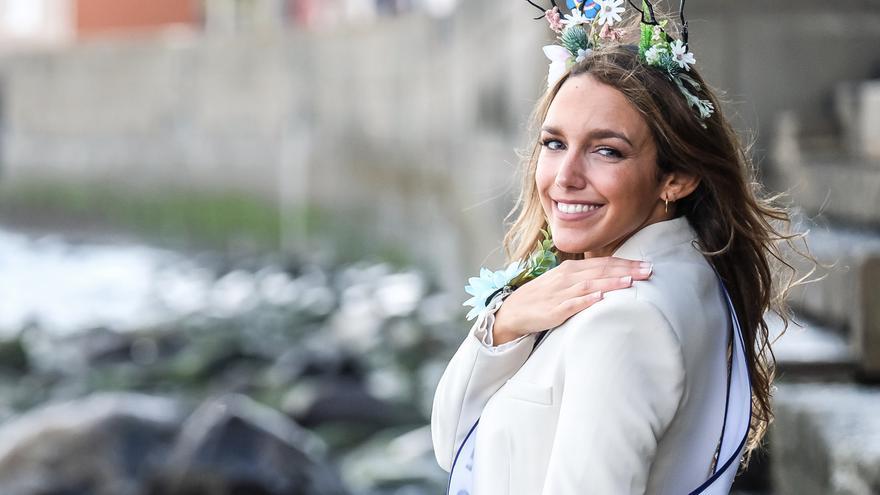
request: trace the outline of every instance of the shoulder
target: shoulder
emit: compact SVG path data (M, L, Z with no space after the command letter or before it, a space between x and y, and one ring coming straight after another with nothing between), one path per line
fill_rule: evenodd
M675 355L680 354L680 342L670 322L658 306L651 301L636 297L636 290L624 290L620 296L607 298L572 316L564 326L566 349L576 352L585 347L593 349L605 349L610 352L625 351L627 356L639 356L639 351L652 352L664 349Z
M680 340L694 352L705 352L705 345L711 345L714 340L725 337L726 319L726 304L717 275L710 263L697 248L689 244L683 244L659 254L651 260L654 264L654 272L651 278L645 281L635 282L632 293L628 297L640 301L649 302L661 312ZM625 295L608 294L609 299Z
M563 364L566 382L593 397L601 397L610 408L615 403L634 407L638 404L653 404L644 416L657 424L658 432L678 408L685 386L687 373L681 344L664 314L652 302L631 298L615 298L601 301L571 318L563 332Z

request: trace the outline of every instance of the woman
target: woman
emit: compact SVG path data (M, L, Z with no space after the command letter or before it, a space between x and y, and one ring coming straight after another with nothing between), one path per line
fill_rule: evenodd
M801 236L781 232L773 222L789 223L788 211L760 197L746 152L695 68L687 46L666 34L647 5L641 19L641 47L617 43L626 33L599 29L581 4L561 23L556 9L546 12L551 25L566 40L564 30L579 25L589 31L589 45L565 49L573 59L556 82L551 70L550 87L534 113L539 134L525 168L517 218L504 240L512 260L526 260L542 229L549 228L562 263L512 292L494 297L451 360L436 390L432 415L432 433L437 461L446 471L452 470L450 493L547 495L727 493L742 458L758 447L769 420L773 365L764 313L772 309L788 320L783 301L793 279L781 284L774 274L775 262L793 271L781 258L778 243L789 245ZM681 72L651 64L651 49L683 63ZM616 0L596 1L595 18L615 14ZM651 276L641 275L623 259L650 263Z

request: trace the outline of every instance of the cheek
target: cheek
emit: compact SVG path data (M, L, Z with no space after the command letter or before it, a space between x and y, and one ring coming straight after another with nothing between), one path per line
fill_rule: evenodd
M652 206L653 202L654 184L649 176L630 170L619 170L613 173L605 174L594 182L597 189L610 201L629 210L640 210Z
M543 202L547 198L547 194L550 188L553 184L555 180L555 170L548 164L546 160L539 159L536 166L535 177L535 183L540 196Z
M633 192L634 178L630 170L625 166L621 166L617 164L610 165L606 164L599 164L592 168L588 178L592 188L607 200L614 202L622 199L629 202Z

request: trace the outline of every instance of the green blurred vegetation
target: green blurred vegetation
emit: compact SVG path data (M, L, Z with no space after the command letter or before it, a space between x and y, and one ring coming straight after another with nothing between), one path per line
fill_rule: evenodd
M330 249L333 261L343 263L368 259L388 262L397 267L412 265L412 256L403 249L373 235L369 229L368 208L345 212L333 212L313 205L291 209L285 216L276 202L239 192L209 192L167 188L157 191L135 192L101 184L73 184L49 181L33 181L25 183L0 185L0 220L12 225L68 233L85 233L96 230L128 234L150 243L177 248L203 248L232 251L269 252L296 250ZM284 246L284 231L308 238L307 242L293 242L294 246Z

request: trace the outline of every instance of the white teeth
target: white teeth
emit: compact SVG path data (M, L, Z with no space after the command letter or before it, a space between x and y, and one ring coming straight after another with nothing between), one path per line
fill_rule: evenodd
M558 209L564 213L578 213L593 210L602 207L599 205L570 204L561 203L557 202Z

